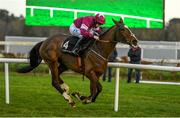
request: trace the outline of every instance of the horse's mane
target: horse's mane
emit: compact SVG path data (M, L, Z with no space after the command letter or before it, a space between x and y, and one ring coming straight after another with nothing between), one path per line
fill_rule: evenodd
M90 47L89 49L91 50L92 49L97 52L97 53L101 55L103 52L104 54L104 51L101 45L102 45L102 43L97 43L100 41L95 41ZM108 33L114 26L111 26L111 27L105 30L102 29L102 31L105 31L100 34L100 37L102 37ZM107 40L107 42L108 42L108 41ZM104 45L105 44L103 44L103 45ZM104 55L103 56L104 58ZM106 57L106 56L105 55L105 57Z
M100 34L102 35L99 36L103 36L113 28L115 26L111 26L111 27L107 29L107 30Z

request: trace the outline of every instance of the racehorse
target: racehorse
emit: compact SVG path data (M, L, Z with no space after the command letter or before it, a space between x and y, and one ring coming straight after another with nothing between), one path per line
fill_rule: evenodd
M65 83L63 81L60 76L63 72L69 69L70 69L81 74L84 74L90 81L90 96L82 96L79 94L73 94L76 96L84 103L88 103L95 102L96 99L99 94L102 90L102 86L99 81L99 78L103 73L106 69L107 65L107 59L110 54L114 49L116 45L118 42L125 43L129 45L131 45L132 40L138 40L128 27L124 24L122 19L121 18L119 22L113 19L114 25L101 35L100 36L100 40L95 41L94 43L89 49L85 50L84 54L81 57L81 61L82 63L80 67L77 63L77 59L78 57L73 56L67 53L63 53L61 48L60 48L63 42L67 37L67 36L59 34L53 36L49 38L44 41L37 43L31 50L29 55L30 63L29 65L20 69L18 69L18 72L23 73L29 72L39 65L43 59L48 66L49 66L51 72L52 78L52 86L59 91L68 103L73 107L75 107L75 103L71 97L69 91L69 86Z

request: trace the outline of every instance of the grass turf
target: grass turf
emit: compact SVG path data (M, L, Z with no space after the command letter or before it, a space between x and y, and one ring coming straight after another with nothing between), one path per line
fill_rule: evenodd
M76 116L80 116L87 117L85 116L97 117L104 116L109 117L124 116L122 117L131 116L147 116L152 117L158 116L165 117L170 116L174 117L176 116L180 116L180 93L179 95L180 86L168 85L139 84L133 84L135 83L128 84L123 80L120 81L119 112L113 112L114 104L114 81L110 83L101 81L103 87L103 91L98 97L95 103L85 105L80 102L74 98L77 108L72 109L64 99L51 85L50 75L35 74L22 74L12 73L10 76L10 104L8 105L4 103L4 73L0 73L0 117L9 116L14 116L18 117L23 116L41 116L41 117L45 116L50 117L57 116L61 117L70 116L68 117ZM64 80L70 87L70 92L78 91L84 95L89 95L89 80L82 81L81 76L77 75L67 74L63 75Z

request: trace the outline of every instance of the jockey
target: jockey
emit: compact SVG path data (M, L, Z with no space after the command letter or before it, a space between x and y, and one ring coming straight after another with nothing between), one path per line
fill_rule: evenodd
M104 24L105 24L105 19L104 15L103 15L99 13L94 16L88 16L82 17L75 19L73 23L72 24L69 29L71 34L74 36L79 37L79 39L76 44L72 51L73 54L77 55L80 45L79 47L80 42L84 39L92 39L99 40L100 26Z

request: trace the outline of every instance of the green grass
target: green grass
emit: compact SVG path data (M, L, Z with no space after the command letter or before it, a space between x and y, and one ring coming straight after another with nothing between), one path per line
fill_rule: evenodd
M103 87L103 91L98 97L96 102L91 104L85 105L73 98L76 103L76 108L72 109L63 98L51 85L51 80L49 75L35 74L35 75L31 73L22 75L24 74L11 73L10 78L10 104L6 105L4 102L4 73L0 73L0 117L9 116L14 116L18 117L25 116L41 116L41 117L45 116L50 117L57 116L61 117L70 116L85 116L98 117L102 116L111 117L124 116L122 117L133 116L152 116L171 117L180 116L180 96L179 92L180 90L180 86L166 85L140 84L133 84L135 83L127 84L124 79L120 81L119 112L113 112L114 102L114 81L110 83L101 81ZM78 75L64 74L63 76L64 80L70 87L70 92L77 91L85 95L89 95L89 80L85 78L85 81L82 81L82 77Z
M90 0L71 0L67 2L67 0L27 0L27 1L26 5L31 6L44 6L60 8L68 8L72 9L89 10L94 11L105 12L123 14L137 16L152 18L159 19L163 19L163 0L98 0L94 1ZM30 16L30 10L28 7L26 10L26 24L29 25L36 25L47 26L51 25L56 26L68 26L72 23L74 16L73 12L55 11L54 16L53 18L50 18L50 11L48 10L43 10L35 9L34 12L34 17ZM146 22L143 20L139 20L135 19L125 18L125 22L129 27L146 28ZM119 17L106 16L106 22L105 27L110 27L114 24L113 23L111 19L114 18L119 20ZM163 23L155 22L151 21L153 22L150 22L151 26L151 28L161 28L163 27ZM90 15L92 15L93 14L85 13L78 13L78 17Z

